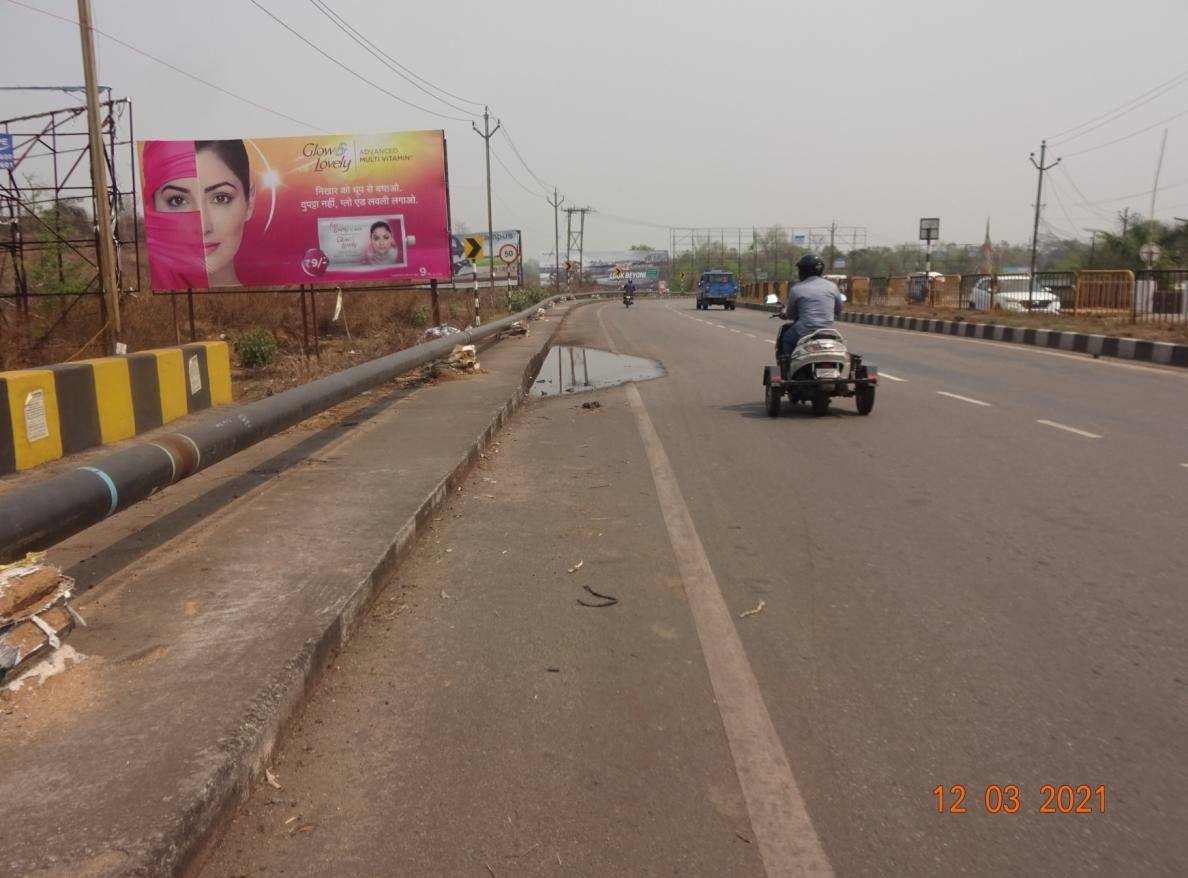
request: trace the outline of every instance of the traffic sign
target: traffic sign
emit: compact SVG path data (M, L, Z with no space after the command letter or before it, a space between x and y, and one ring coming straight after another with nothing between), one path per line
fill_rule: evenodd
M921 218L919 228L919 239L925 241L934 241L939 239L940 218Z
M621 267L616 266L612 268L612 277L618 278L623 276L624 272Z
M566 260L563 264L564 269L568 272L573 270L575 264L570 260Z
M468 260L477 260L483 258L484 244L484 239L480 236L472 236L464 238L464 258Z
M0 170L13 170L15 167L15 161L13 139L13 135L9 133L0 133Z
M1139 255L1147 265L1149 270L1159 260L1162 254L1162 250L1160 246L1153 242L1149 242L1142 245L1139 251Z
M679 276L682 281L686 279L687 273L688 272L682 271L679 274Z
M510 242L502 245L499 249L498 254L501 261L509 265L514 264L519 258L520 252L515 244Z

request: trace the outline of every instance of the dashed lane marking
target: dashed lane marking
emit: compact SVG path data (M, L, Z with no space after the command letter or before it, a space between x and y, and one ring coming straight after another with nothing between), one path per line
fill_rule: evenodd
M990 403L955 394L943 391L937 391L938 394L947 397L972 404L985 407L991 407Z
M1104 438L1100 435L1062 424L1048 420L1042 419L1037 419L1037 423L1065 431L1088 438L1095 439Z

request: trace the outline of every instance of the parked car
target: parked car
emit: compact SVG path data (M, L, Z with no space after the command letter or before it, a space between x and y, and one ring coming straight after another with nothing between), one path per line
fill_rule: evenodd
M970 292L968 307L977 310L1001 310L1028 313L1061 313L1060 298L1047 286L1032 287L1030 275L1000 276L996 278L986 277L977 280Z

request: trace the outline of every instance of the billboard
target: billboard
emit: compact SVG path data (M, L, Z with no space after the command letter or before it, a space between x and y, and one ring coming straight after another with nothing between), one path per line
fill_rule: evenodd
M445 137L441 130L367 135L331 135L233 140L147 141L138 142L148 254L153 290L226 288L235 286L451 278L451 267Z
M488 244L486 232L470 233L456 233L451 236L451 254L454 277L458 279L475 277L490 278L493 270L495 278L520 278L522 271L522 240L520 230L494 230L493 235L493 244Z
M669 256L668 251L656 250L629 250L625 251L584 251L582 273L584 277L602 286L620 286L630 279L640 288L656 288L661 280L668 280ZM550 251L540 256L542 283L552 282L555 255ZM572 262L577 263L578 255L575 250L569 257ZM565 276L563 264L566 258L562 255L562 280ZM577 269L573 272L575 279Z

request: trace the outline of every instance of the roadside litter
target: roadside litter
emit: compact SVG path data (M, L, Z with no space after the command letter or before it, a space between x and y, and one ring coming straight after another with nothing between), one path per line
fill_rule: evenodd
M457 371L472 372L478 370L479 366L475 345L460 345L455 348L446 362L446 366Z
M762 613L765 608L765 601L762 599L756 607L740 614L740 618L744 618Z
M423 342L444 337L450 335L457 334L461 332L458 328L448 325L439 325L427 328L421 334L419 338L419 342Z
M595 410L600 408L601 406L600 402L596 401L582 403L581 408L588 410Z
M507 329L500 333L497 339L501 339L511 337L527 336L530 330L524 321L517 321Z
M0 683L23 672L40 659L60 649L63 640L76 625L85 625L84 620L67 604L75 582L55 567L44 563L45 553L29 554L23 561L0 566Z
M578 597L577 603L582 606L594 608L603 608L613 606L619 602L618 598L597 592L585 584L582 588L591 595L603 601L602 603L590 603Z

